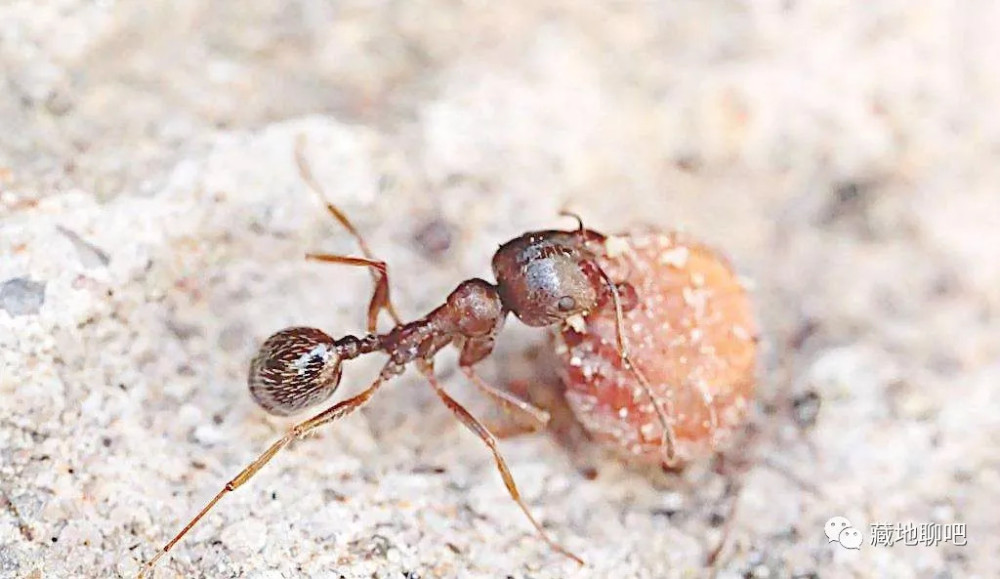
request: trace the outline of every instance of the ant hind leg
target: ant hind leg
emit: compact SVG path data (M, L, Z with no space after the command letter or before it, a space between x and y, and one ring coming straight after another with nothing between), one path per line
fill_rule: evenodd
M385 381L394 374L396 369L392 365L387 365L372 384L358 395L340 402L306 420L295 425L280 439L274 443L232 479L202 508L200 512L151 559L143 566L138 575L139 579L143 578L152 570L156 563L198 523L223 497L246 483L276 455L293 441L303 437L316 428L352 413L366 403Z
M375 287L367 312L367 331L373 333L377 331L377 322L378 314L384 309L389 312L398 326L400 319L390 301L387 266L384 262L372 259L328 254L309 253L305 257L311 260L344 265L368 267L372 270Z
M310 166L305 157L305 137L301 135L296 141L295 158L300 177L307 186L324 205L328 213L339 222L356 241L365 259L327 254L311 254L306 257L315 260L348 265L369 267L376 286L368 309L368 332L376 332L377 315L384 309L388 312L396 325L400 324L401 320L390 298L387 266L385 262L376 258L365 239L344 212L328 201L324 191L311 172Z

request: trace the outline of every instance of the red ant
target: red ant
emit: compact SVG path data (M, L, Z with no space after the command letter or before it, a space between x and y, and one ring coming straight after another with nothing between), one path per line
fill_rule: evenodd
M597 262L604 253L607 236L584 227L581 218L564 212L578 221L575 231L547 230L526 233L502 245L493 256L492 267L497 283L475 278L464 281L446 298L445 303L418 320L403 323L391 301L386 263L375 258L364 238L340 209L325 201L326 197L305 161L301 139L296 148L296 161L303 181L324 203L328 212L356 239L364 258L325 254L307 254L310 260L369 268L376 286L367 311L367 334L361 337L349 335L336 339L318 329L302 327L286 328L267 338L250 364L248 383L253 400L272 415L290 415L327 400L339 386L343 362L378 351L390 356L372 384L359 394L342 401L296 425L224 486L206 506L143 567L138 576L143 578L170 549L227 494L246 483L283 448L317 428L347 415L364 405L386 381L402 373L408 364L414 363L440 399L458 419L490 448L507 490L543 540L555 550L582 565L584 561L551 539L523 502L509 468L489 430L445 391L434 374L433 357L449 344L460 350L459 368L483 392L505 406L519 409L542 427L549 421L548 413L511 394L490 385L476 373L474 366L488 356L509 312L531 327L566 326L574 317L613 307L617 322L617 347L623 366L633 374L655 408L662 431L663 463L675 464L674 433L665 411L652 394L647 378L631 362L622 326L622 309L635 304L635 290L627 283L615 284ZM386 333L377 332L377 319L384 309L396 325Z

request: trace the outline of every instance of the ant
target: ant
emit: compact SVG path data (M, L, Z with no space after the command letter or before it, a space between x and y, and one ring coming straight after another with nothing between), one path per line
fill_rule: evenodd
M362 393L341 401L293 427L223 487L137 574L142 579L224 496L245 484L270 460L293 441L362 407L386 381L402 373L412 362L447 408L490 449L508 492L540 536L551 548L583 566L583 560L550 538L523 501L508 466L489 430L445 390L434 375L434 356L451 344L459 350L459 368L476 387L505 407L518 409L540 427L547 425L549 413L488 383L476 373L474 366L490 355L509 312L530 327L564 327L588 313L611 307L616 314L618 355L654 405L662 433L663 464L675 465L674 433L666 411L658 404L643 373L631 362L623 328L623 310L635 305L635 290L628 283L614 283L597 262L598 256L605 255L607 236L585 227L578 215L562 212L578 221L575 231L549 230L528 232L501 245L493 257L491 266L498 283L475 278L461 282L439 307L419 319L404 323L391 302L387 264L375 257L361 234L342 211L328 201L305 159L303 138L298 138L294 155L302 181L324 204L328 213L355 239L364 257L311 253L306 256L310 260L369 268L375 287L367 311L367 334L361 337L350 335L335 339L317 328L293 327L279 331L265 340L250 365L248 379L251 396L266 412L286 417L329 399L340 384L343 362L378 351L390 357L374 380ZM378 333L377 321L384 310L396 325L386 333Z

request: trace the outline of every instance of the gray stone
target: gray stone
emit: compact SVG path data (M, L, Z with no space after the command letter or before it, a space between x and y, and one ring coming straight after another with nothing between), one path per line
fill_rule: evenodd
M45 283L33 281L26 278L12 278L0 285L0 307L13 316L23 316L37 314L45 301Z

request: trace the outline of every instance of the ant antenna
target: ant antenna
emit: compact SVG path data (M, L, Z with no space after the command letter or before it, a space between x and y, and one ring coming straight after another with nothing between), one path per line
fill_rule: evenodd
M629 348L624 328L624 317L619 290L601 266L595 261L594 265L603 282L610 293L615 308L617 345L622 362L626 369L632 373L638 381L642 390L652 403L662 432L662 443L666 456L665 464L672 467L676 462L675 435L666 413L657 402L648 379L642 371L634 363L629 354ZM559 211L559 215L574 218L578 224L577 234L583 237L586 231L582 218L576 213L564 209ZM667 395L668 412L673 416L674 412L671 393Z
M582 234L585 230L584 224L582 218L577 214L565 209L559 210L559 215L561 216L573 218L577 221L578 227L577 232Z
M676 463L675 435L664 410L656 401L649 381L645 375L634 363L630 357L628 343L624 328L624 317L619 290L601 266L596 264L598 273L610 292L615 309L616 319L616 331L619 354L625 367L636 377L643 391L652 403L662 430L662 444L665 450L667 466L672 466ZM666 403L669 408L667 412L674 416L672 396L669 392Z

